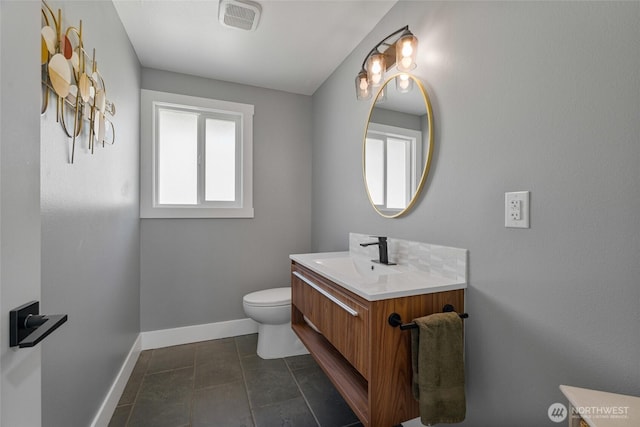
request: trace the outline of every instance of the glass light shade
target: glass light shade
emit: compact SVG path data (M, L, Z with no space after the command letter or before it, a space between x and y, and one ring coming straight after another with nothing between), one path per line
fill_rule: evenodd
M386 70L386 66L384 54L379 52L376 52L369 57L366 64L366 70L368 77L368 82L373 89L382 85L383 81L384 74Z
M385 102L387 99L387 86L389 85L384 85L379 91L377 97L375 101L375 104L377 104Z
M396 79L396 88L398 92L402 93L406 93L410 92L413 88L414 81L413 83L413 81L408 74L401 74L397 76L396 75L395 81Z
M367 100L371 98L372 94L371 88L368 81L366 71L362 70L357 76L355 82L356 88L356 92L357 100Z
M407 31L400 38L396 43L396 66L399 71L410 71L416 68L416 62L418 43L417 38L411 33Z

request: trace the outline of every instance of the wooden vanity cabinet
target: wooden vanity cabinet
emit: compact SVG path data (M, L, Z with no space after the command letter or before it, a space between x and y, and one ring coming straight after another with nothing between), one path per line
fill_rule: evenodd
M330 379L365 427L391 427L419 416L418 403L412 396L411 385L412 378L411 357L411 332L389 326L388 318L391 313L398 313L404 321L408 322L415 318L442 311L443 305L452 304L458 312L464 312L464 289L457 290L369 301L292 260L291 271L292 295L292 328ZM321 333L316 332L305 320L305 316Z

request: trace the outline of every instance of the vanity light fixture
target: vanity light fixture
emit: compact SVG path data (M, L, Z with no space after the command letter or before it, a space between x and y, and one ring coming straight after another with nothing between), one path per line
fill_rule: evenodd
M398 75L395 79L396 87L397 91L401 93L406 93L410 92L413 88L413 79L407 74L403 73Z
M366 100L371 98L373 89L378 88L384 81L384 75L386 71L395 65L400 72L407 72L416 68L416 58L418 42L417 38L410 32L408 25L389 35L381 41L368 53L363 62L362 67L356 78L356 94L358 100ZM396 82L397 89L401 92L407 92L411 90L413 81L408 78L401 79L402 75L397 77ZM389 40L401 34L395 41L391 42ZM385 50L380 51L381 47Z

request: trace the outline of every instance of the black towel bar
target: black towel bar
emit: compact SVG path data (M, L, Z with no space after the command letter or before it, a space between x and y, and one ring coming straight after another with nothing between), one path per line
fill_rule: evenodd
M418 327L415 322L406 323L402 323L401 315L395 312L389 315L388 322L392 327L398 327L402 330L414 329ZM456 310L451 304L447 304L443 307L442 312L452 312ZM459 313L459 318L465 319L470 316L466 313Z

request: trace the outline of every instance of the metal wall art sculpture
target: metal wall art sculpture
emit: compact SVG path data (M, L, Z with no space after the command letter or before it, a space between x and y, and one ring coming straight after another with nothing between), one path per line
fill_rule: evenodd
M42 103L41 114L45 113L49 105L50 96L54 95L56 102L56 119L61 125L67 136L72 139L70 162L74 163L76 140L82 135L88 136L88 148L93 155L95 144L115 144L115 128L113 122L106 117L115 115L115 104L107 99L105 82L98 68L95 49L93 49L90 57L84 46L82 36L82 19L77 27L69 26L63 32L62 23L62 13L59 8L56 15L46 2L42 0L41 60L42 68ZM82 129L88 124L88 135Z

